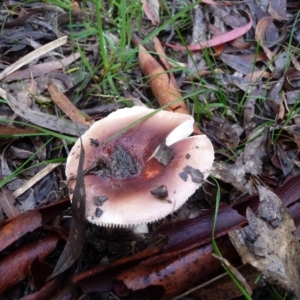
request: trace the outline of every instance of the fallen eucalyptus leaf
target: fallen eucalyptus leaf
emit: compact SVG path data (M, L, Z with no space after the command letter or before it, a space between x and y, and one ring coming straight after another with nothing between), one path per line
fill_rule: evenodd
M63 36L63 37L57 39L41 47L26 55L8 67L3 71L0 74L0 80L1 80L13 72L19 69L26 64L52 50L61 46L67 42L67 36Z
M71 135L78 135L79 133L83 133L88 129L87 125L80 124L71 122L65 119L61 118L28 108L27 106L19 103L14 99L14 97L0 88L0 96L6 100L13 111L28 121L41 127Z
M84 181L83 168L85 154L82 142L81 140L81 148L77 172L76 183L72 199L72 223L68 239L64 249L59 259L51 276L53 278L67 269L77 260L82 251L84 245L85 237L85 201L86 197Z
M158 25L160 21L159 12L159 1L157 0L141 0L143 8L143 10L147 18L151 21L153 25Z
M300 245L294 233L296 229L292 218L278 196L269 190L263 187L258 187L260 202L257 212L257 217L249 207L246 212L249 225L241 229L236 230L229 233L231 241L241 257L244 264L249 263L261 271L268 281L276 285L279 285L285 289L294 292L299 299L300 295Z

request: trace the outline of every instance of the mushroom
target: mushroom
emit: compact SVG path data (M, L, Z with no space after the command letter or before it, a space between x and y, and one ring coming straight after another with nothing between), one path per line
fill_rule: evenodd
M194 119L188 115L164 111L157 111L143 107L136 106L131 108L120 109L112 113L105 118L96 122L81 136L85 153L85 160L83 169L86 192L86 219L95 224L110 227L126 227L153 222L162 218L181 207L194 192L198 189L209 174L214 158L214 152L210 140L204 135L200 135L188 137L193 131ZM76 175L81 147L78 139L68 157L66 165L66 175L69 181L70 191L74 190ZM167 160L160 161L160 158L166 156Z

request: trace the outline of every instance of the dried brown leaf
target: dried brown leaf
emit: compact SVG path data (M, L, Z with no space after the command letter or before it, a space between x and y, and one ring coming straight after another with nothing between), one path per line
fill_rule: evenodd
M60 91L58 89L52 82L48 86L48 90L53 101L69 118L75 122L83 124L90 126L91 124L90 122L86 121L86 118L66 96Z
M252 82L257 82L259 79L264 78L270 78L272 74L271 73L264 70L257 70L259 71L255 71L250 73L245 76L245 78L250 80Z
M226 300L231 300L242 296L241 292L236 285L229 276L223 276L219 279L217 276L217 280L210 280L211 283L192 293L198 299L221 300L219 299ZM252 290L257 287L256 280L260 274L256 269L249 265L246 265L239 269L239 271L249 284Z
M158 233L168 237L168 242L164 248L163 253L165 253L187 249L198 246L211 241L211 233L214 211L213 209L202 212L198 217L190 219L180 220L176 222L167 224L162 226L158 229ZM238 214L223 202L220 206L218 218L216 226L216 237L220 237L226 235L228 231L232 230L232 228L238 228L245 223L245 218ZM159 255L162 257L163 254Z
M72 135L78 135L78 133L82 133L86 131L88 127L82 124L76 124L72 123L65 119L61 118L28 108L28 107L17 102L12 95L6 92L0 88L0 96L4 98L15 113L36 125L52 130Z
M299 89L300 85L299 79L300 75L300 71L299 71L295 68L290 68L285 72L284 81L284 87L290 91L296 90Z
M251 47L251 43L245 42L243 38L241 37L238 38L230 42L230 45L235 48L240 49L249 49Z
M239 272L239 270L232 265L226 258L219 256L213 253L212 255L227 267L230 271L238 280L243 287L247 292L248 294L252 295L252 290L250 286L248 284L246 280L243 275Z
M0 136L4 136L8 137L10 136L19 135L30 134L37 133L38 131L34 129L24 128L11 127L0 125L0 132L1 132Z
M6 82L10 82L18 80L33 78L42 76L50 73L56 70L60 70L69 65L79 58L81 57L79 52L72 54L69 56L58 61L54 61L42 63L36 65L32 65L27 68L23 70L19 70L6 77L3 81Z
M141 45L139 45L139 60L140 66L144 75L148 76L149 80L149 84L153 93L161 106L169 105L166 110L185 114L189 114L186 104L181 100L182 96L177 85L174 75L168 71L170 67L166 59L166 55L160 42L157 38L154 38L153 41L157 52L159 56L159 62ZM194 126L194 132L198 134L200 133L199 127Z
M67 200L58 201L54 203L35 210L31 210L23 213L13 218L8 220L4 223L1 224L0 231L0 252L26 234L33 231L37 228L41 226L52 219L63 210L69 208L69 199L65 199Z
M164 106L170 104L166 110L177 112L178 110L188 115L188 111L186 107L184 102L181 100L182 96L173 77L170 72L167 72L166 66L163 67L154 57L150 55L144 47L140 45L139 59L141 68L144 74L149 77L149 83L152 90L160 105L160 106ZM171 103L176 101L176 103L171 104Z
M201 6L196 6L193 10L193 26L192 31L191 44L195 44L199 41L203 40L207 40L207 36L208 26L204 19L204 15L203 10ZM198 74L196 73L202 72L207 69L207 64L204 58L203 57L203 53L200 51L196 51L198 52L193 52L188 55L188 69L189 69L191 73ZM214 27L215 31L219 29ZM216 50L215 48L215 52L217 52Z
M279 123L283 121L285 118L285 114L286 110L285 112L286 102L286 98L284 94L282 94L280 103L278 117L277 119Z
M56 235L50 235L37 241L28 244L22 247L8 255L3 257L0 262L0 294L1 294L8 289L28 276L30 272L30 267L34 260L38 258L43 259L47 257L56 247L59 237Z
M34 95L37 93L37 88L38 90L37 83L34 79L31 79L29 83L20 91L17 94L16 99L18 102L28 106L29 107L33 106L32 105L32 100L30 96L31 94Z
M255 89L252 90L248 95L246 101L244 105L244 127L246 134L247 137L253 129L257 127L257 123L256 125L257 120L255 114L255 107L257 98L261 96L262 88L261 84L258 84Z
M155 265L145 264L141 264L132 268L129 268L116 278L120 283L115 289L116 293L120 295L129 291L127 290L135 291L151 287L156 288L155 293L155 299L170 299L191 286L197 281L221 268L220 262L212 257L212 246L209 244L201 247L190 250L179 256L176 255L167 261ZM218 240L218 247L222 254L231 260L236 258L236 254L232 246L229 242L227 238Z
M214 162L213 167L211 171L211 175L219 179L224 182L232 184L236 189L242 193L248 193L252 194L253 192L253 188L251 184L246 176L242 155L240 155L236 160L234 164L230 164L222 162Z
M272 60L276 53L271 51L266 45L265 42L265 36L266 32L271 24L272 24L274 28L273 21L272 17L266 16L259 20L255 29L255 38L257 42L263 49L267 56L269 60Z
M156 243L141 251L133 255L122 258L105 265L101 265L97 267L78 274L73 277L73 282L77 284L87 293L98 290L111 290L114 277L115 276L120 273L121 270L124 270L126 265L132 265L136 262L158 253L162 250L166 243L166 238L160 238ZM105 283L101 282L104 278Z
M243 59L243 57L224 53L223 52L220 56L220 59L227 65L234 69L234 70L239 72L245 75L253 72L254 71L259 71L259 69L257 67L253 66L253 62L250 62Z
M277 159L279 163L279 164L278 168L282 170L283 174L286 176L290 173L294 166L294 163L293 158L295 159L296 157L289 157L292 156L287 154L287 151L284 150L284 146L282 142L279 141L279 142L275 144L275 154L274 154L272 162L274 163L274 159Z
M160 23L159 10L159 1L157 0L141 0L143 10L147 18L151 21L153 25L157 25Z
M293 54L289 52L289 54L291 58L292 62L294 66L297 71L300 71L300 63L297 58Z
M67 41L67 36L63 36L63 37L57 39L43 46L24 56L20 59L8 67L3 71L0 74L0 80L1 80L13 72L17 70L28 63L37 58L66 43Z

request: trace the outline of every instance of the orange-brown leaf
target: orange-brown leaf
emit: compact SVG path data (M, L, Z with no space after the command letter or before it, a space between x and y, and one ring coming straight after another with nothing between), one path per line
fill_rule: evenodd
M140 46L139 59L141 68L144 74L149 77L149 84L151 88L153 93L159 102L160 106L164 106L169 104L169 106L166 110L177 112L178 108L182 112L188 113L184 103L181 99L181 95L178 89L176 84L173 80L170 72L167 72L160 63L151 56L141 44Z
M156 37L153 40L155 47L157 53L159 57L159 62L141 45L139 45L139 60L140 66L144 75L148 76L149 84L154 95L161 106L169 105L166 110L179 113L189 114L186 104L181 100L182 96L177 85L174 75L169 71L170 67L160 41ZM198 127L194 126L194 133L200 134L200 131Z
M11 127L3 125L0 125L0 128L1 136L10 136L18 134L30 134L37 133L38 131L34 129L23 128Z
M83 115L69 99L61 92L60 92L54 84L50 83L48 86L48 90L53 101L69 118L75 122L87 125L91 125L90 122L86 121L86 119Z

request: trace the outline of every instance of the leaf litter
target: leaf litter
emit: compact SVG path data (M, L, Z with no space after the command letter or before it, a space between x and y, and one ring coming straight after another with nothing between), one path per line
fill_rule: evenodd
M281 200L273 193L269 190L263 187L258 187L260 201L257 217L249 207L247 211L248 226L238 230L230 232L229 236L235 247L241 256L243 263L249 263L260 271L271 282L295 293L299 298L300 294L300 284L299 280L300 264L300 247L298 239L295 235L296 228L294 224L293 220L287 210L283 205Z
M16 255L30 258L24 267L28 272L16 267L11 277L22 279L18 284L13 280L5 281L1 287L5 297L23 296L32 277L32 284L28 297L50 298L64 290L71 295L70 286L65 282L57 289L57 279L46 282L62 252L55 236L52 246L53 253L46 263L30 248L56 232L62 241L66 241L71 228L81 231L81 242L78 246L71 245L77 252L68 251L69 264L56 267L82 289L75 290L78 298L84 293L96 293L98 298L112 293L121 298L134 290L140 299L151 296L151 289L154 285L154 299L170 299L185 291L187 299L201 299L201 293L190 289L203 280L220 273L221 265L212 255L211 234L214 203L217 188L208 182L178 211L161 221L149 225L150 233L142 237L126 230L97 228L82 222L74 228L69 217L76 215L77 210L61 212L70 206L62 162L66 158L74 138L84 132L94 120L100 119L117 108L131 104L157 107L166 105L195 116L195 133L205 132L214 143L216 158L213 173L221 187L221 204L219 211L216 241L224 257L233 265L239 263L239 256L229 240L228 231L245 229L247 207L251 207L259 222L263 222L256 192L261 184L275 191L289 211L295 223L295 228L284 223L298 238L300 221L298 177L299 171L299 55L297 48L299 41L297 11L299 6L295 1L267 0L247 3L218 1L186 2L138 1L140 11L144 10L145 16L135 14L127 31L126 44L120 34L130 10L122 16L124 24L119 23L122 10L116 6L110 7L104 1L101 9L102 29L106 37L105 52L113 70L103 70L104 51L99 54L99 39L88 23L97 24L94 4L75 3L70 8L31 2L16 6L12 0L1 4L2 33L0 40L1 97L0 114L2 195L0 201L1 209L0 218L1 263L7 271ZM268 237L286 230L266 224L266 230L264 267L294 262L293 254L288 252L286 261L268 252L274 245L267 243ZM267 280L297 294L297 283L273 271L265 273ZM261 289L250 275L246 280L258 299ZM227 299L241 295L235 287L226 292ZM133 39L131 28L138 28L139 42L130 44ZM119 63L117 56L119 52L127 59ZM221 288L219 298L225 299L225 290ZM138 61L137 44L140 49L140 67ZM281 215L286 216L283 207L279 205ZM299 242L293 239L296 249Z

